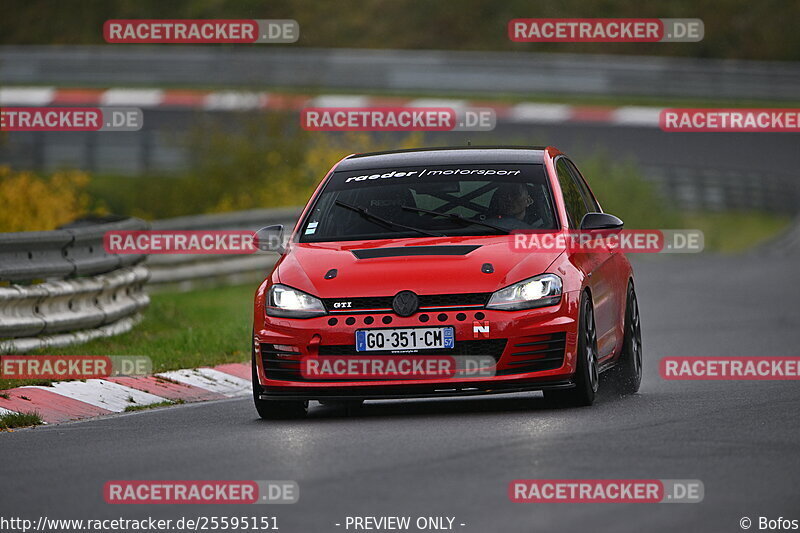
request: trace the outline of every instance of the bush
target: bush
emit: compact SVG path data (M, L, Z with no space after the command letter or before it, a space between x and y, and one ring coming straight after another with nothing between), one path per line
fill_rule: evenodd
M243 131L233 133L217 131L209 136L208 128L204 128L201 137L191 144L199 149L193 160L198 163L193 173L193 189L203 191L204 197L199 201L211 203L203 210L209 213L265 207L303 205L332 166L343 157L355 152L365 152L416 146L422 138L417 135L410 135L398 142L393 142L365 133L351 133L336 135L302 130L296 127L297 118L296 114L270 114L249 121Z
M192 151L193 168L186 175L178 177L145 176L133 178L99 176L90 186L90 192L104 200L113 212L151 219L197 214L283 206L299 206L304 205L317 185L336 162L350 153L414 147L422 143L422 135L412 134L399 138L379 137L364 133L350 133L339 135L304 131L297 127L297 115L271 113L241 117L235 121L244 127L230 130L212 120L203 123L190 133L188 143Z
M68 171L58 172L48 177L40 177L28 171L15 171L7 166L0 166L0 231L5 232L52 230L63 224L70 222L84 215L91 210L92 202L86 188L89 182L89 177L86 173L78 171ZM95 209L96 213L101 214L103 209Z
M332 47L378 49L385 48L524 51L537 52L711 57L795 61L800 60L800 32L796 32L796 22L800 16L800 3L786 0L749 1L741 0L678 0L650 3L633 0L534 2L527 0L466 0L454 1L432 0L342 0L335 2L321 2L313 0L287 0L272 2L259 0L85 0L78 2L51 0L4 0L0 25L0 43L13 45L32 44L105 44L99 28L109 19L153 18L219 19L238 18L269 19L296 19L301 26L300 41L291 47ZM640 17L701 18L705 25L705 38L699 43L516 43L506 37L508 20L527 16L550 18Z

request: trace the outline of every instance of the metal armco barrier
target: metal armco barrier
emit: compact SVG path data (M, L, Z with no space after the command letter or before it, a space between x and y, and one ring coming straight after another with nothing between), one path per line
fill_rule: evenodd
M126 218L116 221L104 223L77 222L58 230L37 232L0 233L0 281L25 282L55 278L63 278L107 273L122 267L134 265L145 258L141 255L115 255L106 253L103 246L103 235L109 230L136 230L147 229L148 223L134 218Z
M278 254L261 252L251 255L189 255L149 255L146 264L151 271L150 286L175 285L180 289L187 290L197 285L254 281L265 275L278 258ZM256 231L262 227L274 224L284 224L286 233L291 231L300 213L300 208L273 208L252 210L229 213L183 217L157 221L152 224L153 230L243 230Z
M182 45L74 46L6 46L0 47L0 79L12 85L64 83L69 85L106 86L151 84L197 86L207 85L209 71L215 73L215 83L232 87L318 87L355 90L498 93L530 93L702 97L793 100L800 85L800 64L791 62L544 53L408 50L323 49L274 46L268 53L256 48Z
M800 186L796 177L789 174L771 174L762 172L721 170L712 168L668 167L658 167L644 166L642 170L645 179L657 185L662 195L680 209L688 211L697 210L719 211L754 210L797 216L800 211Z
M97 328L113 326L110 330L116 334L130 329L138 319L138 315L149 303L149 298L143 288L150 274L144 266L121 268L111 273L87 278L49 282L28 286L0 287L0 338L11 337L0 341L0 353L12 353L21 348L32 349L61 346L96 337Z
M0 341L0 354L24 354L31 351L49 348L55 348L85 343L98 338L115 336L129 331L143 319L140 313L120 320L111 324L88 330L83 330L75 332L48 336L30 337Z
M105 231L146 229L149 225L140 219L126 219L107 222L79 221L56 231L0 234L0 281L8 283L0 288L0 353L12 353L49 347L63 346L129 330L140 318L139 313L150 303L144 287L149 275L147 268L137 264L145 258L141 255L116 255L106 253L102 243Z

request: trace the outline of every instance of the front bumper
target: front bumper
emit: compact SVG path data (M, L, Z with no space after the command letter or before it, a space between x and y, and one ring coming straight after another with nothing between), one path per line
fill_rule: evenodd
M559 304L544 308L513 312L484 309L451 309L434 312L420 313L404 318L392 313L359 313L304 319L293 319L258 316L253 341L261 399L368 399L452 396L517 392L572 387L575 370L576 337L579 296L579 292L566 292ZM438 379L367 379L317 380L304 378L298 370L301 358L331 355L349 356L367 355L355 352L355 331L359 329L380 328L433 327L431 326L453 326L456 347L452 352L440 351L427 353L494 357L496 374L491 377L457 377ZM276 355L275 345L284 349L288 346L294 347L295 352ZM425 351L417 354L402 354L408 357L426 357Z
M449 388L444 388L427 385L363 385L355 387L308 388L296 389L283 387L276 389L270 387L262 388L259 398L263 400L335 400L400 399L463 396L497 394L573 388L575 384L570 380L562 381L546 381L526 383L464 383L454 384Z

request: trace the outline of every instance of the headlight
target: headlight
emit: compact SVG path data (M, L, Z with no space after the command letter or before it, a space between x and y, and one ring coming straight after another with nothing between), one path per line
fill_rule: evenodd
M486 307L503 310L517 310L543 307L557 304L561 300L562 288L561 278L553 274L544 274L521 281L515 284L499 290L493 293Z
M299 318L307 318L325 315L326 313L324 306L321 300L304 292L298 290L284 285L277 284L270 286L268 291L266 305L266 312L268 316Z

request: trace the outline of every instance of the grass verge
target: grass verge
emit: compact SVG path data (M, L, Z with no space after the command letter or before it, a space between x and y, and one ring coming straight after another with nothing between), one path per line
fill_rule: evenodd
M780 215L758 212L722 212L718 213L688 213L683 215L683 227L702 230L705 236L705 250L723 253L733 253L742 252L764 242L777 235L791 223L791 217L784 215Z
M182 400L178 400L176 401L170 401L158 402L150 404L142 405L132 405L125 408L124 412L133 412L163 407L181 404L186 403Z
M9 413L0 415L0 430L5 430L15 428L34 426L44 424L38 413L34 412L30 412L28 413Z
M248 361L250 356L250 337L252 326L252 304L255 285L246 285L199 290L188 293L159 293L152 296L150 308L146 311L144 320L130 332L114 337L96 340L81 345L47 350L47 355L143 355L152 358L154 373L163 371L227 363ZM0 390L32 383L0 379ZM31 354L44 354L40 351Z

